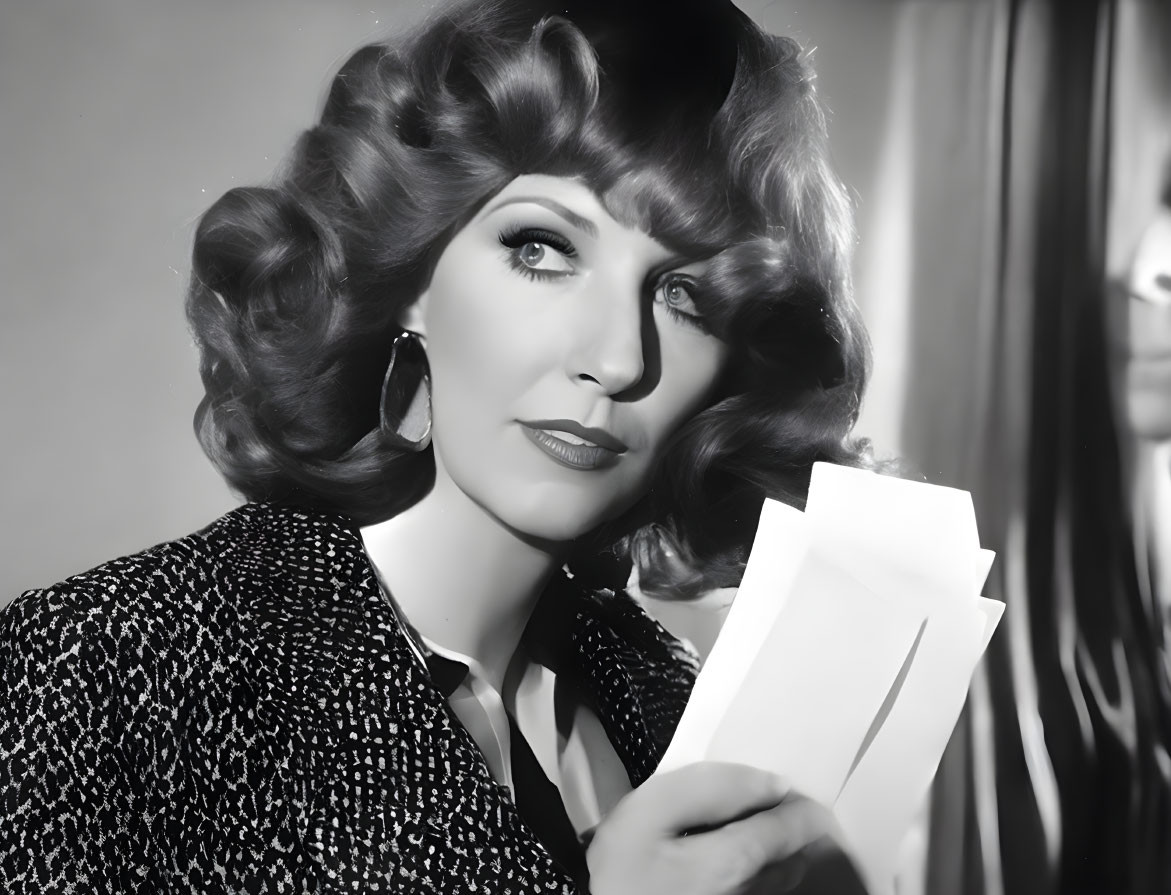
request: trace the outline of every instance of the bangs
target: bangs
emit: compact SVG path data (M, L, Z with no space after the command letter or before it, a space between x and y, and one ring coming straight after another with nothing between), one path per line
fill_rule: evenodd
M615 182L600 192L599 197L608 213L625 226L639 228L661 243L684 256L698 260L711 257L744 236L743 228L721 199L722 191L710 189L710 179L703 189L697 181L701 179L693 172L675 171L659 166L646 165L620 175Z

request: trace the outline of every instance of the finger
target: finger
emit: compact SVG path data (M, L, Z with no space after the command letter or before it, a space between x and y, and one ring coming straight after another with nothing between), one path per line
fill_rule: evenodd
M790 786L775 774L745 765L705 761L686 766L651 778L636 791L637 799L631 799L630 808L638 813L646 824L666 833L676 835L698 828L716 827L778 805L790 792Z
M687 850L689 861L711 873L710 883L714 888L724 887L729 890L745 884L770 865L788 861L811 846L816 846L832 837L836 825L827 809L814 801L801 797L792 797L779 805L733 822L717 829L678 840L677 847Z

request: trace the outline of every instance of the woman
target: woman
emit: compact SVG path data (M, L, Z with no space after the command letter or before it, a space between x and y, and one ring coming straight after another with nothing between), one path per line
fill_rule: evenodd
M319 124L306 133L274 186L229 191L199 224L187 310L200 347L206 396L195 415L200 441L228 481L252 502L194 535L106 565L9 605L0 624L0 696L10 708L0 725L0 877L11 891L459 891L726 892L757 883L830 829L824 812L753 769L705 763L646 781L668 742L696 672L696 659L619 592L632 561L644 591L683 597L738 582L764 494L801 503L813 461L862 462L849 436L866 374L866 341L848 294L850 223L846 202L826 163L824 126L807 67L793 42L765 35L727 2L632 3L502 0L446 8L406 39L357 51L336 77Z

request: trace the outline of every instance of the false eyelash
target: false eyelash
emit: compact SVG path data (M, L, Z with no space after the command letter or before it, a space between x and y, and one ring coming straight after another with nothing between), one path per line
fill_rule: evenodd
M577 252L573 244L556 232L540 228L522 227L504 231L499 236L499 240L502 246L511 249L518 249L528 243L540 243L551 247L567 257L576 257Z
M668 315L682 324L692 327L703 333L712 334L710 325L702 314L691 314L673 307L664 301L663 306ZM695 292L699 285L690 277L678 274L671 274L663 278L655 285L654 292L656 293L666 285L669 280L675 280L687 290L692 299L693 303L696 303Z
M499 234L499 242L505 250L506 261L513 271L532 280L546 280L557 279L565 275L565 272L536 269L522 262L518 256L518 250L527 244L534 243L544 245L566 258L574 258L577 254L575 247L564 237L555 231L531 227L521 227L504 231Z

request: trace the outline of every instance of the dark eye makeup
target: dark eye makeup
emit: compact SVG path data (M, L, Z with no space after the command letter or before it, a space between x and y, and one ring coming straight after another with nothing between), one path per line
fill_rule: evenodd
M570 260L576 258L578 253L573 243L556 231L540 227L522 226L501 231L498 238L505 252L507 262L513 270L531 279L558 279L571 273ZM655 303L662 305L667 314L675 321L705 333L711 332L697 306L695 296L699 286L693 277L680 273L668 273L658 278L653 287L652 298ZM560 257L550 257L550 250Z
M695 294L699 286L692 277L678 273L669 273L660 278L654 288L654 300L662 304L667 313L677 321L706 333L710 330L697 306Z
M568 259L576 257L577 251L571 242L557 232L543 228L522 227L501 232L498 241L507 251L507 260L512 268L523 275L533 278L543 277L552 278L563 276L567 270L546 268L539 266L547 253L544 249L551 249Z

